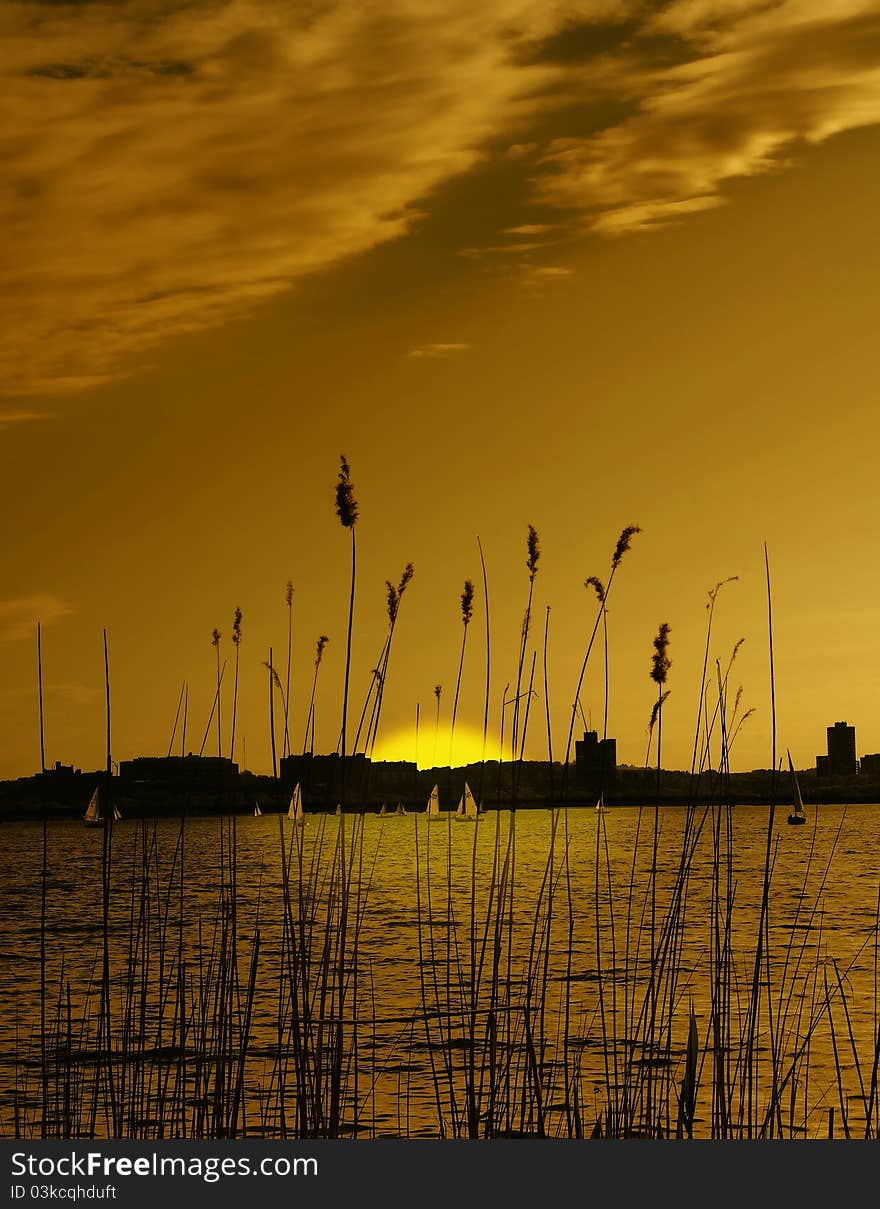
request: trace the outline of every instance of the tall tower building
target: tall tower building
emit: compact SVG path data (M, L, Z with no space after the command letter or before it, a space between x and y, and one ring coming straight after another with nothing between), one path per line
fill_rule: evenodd
M840 721L827 728L827 758L821 763L825 766L816 770L834 776L855 774L858 770L856 750L855 727L847 725L846 721Z

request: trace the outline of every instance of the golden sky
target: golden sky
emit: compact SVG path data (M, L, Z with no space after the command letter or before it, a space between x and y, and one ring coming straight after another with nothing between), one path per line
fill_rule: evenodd
M317 749L335 750L340 725L350 548L333 508L340 453L347 455L360 511L351 711L356 719L385 633L385 582L415 564L396 630L377 754L413 755L416 704L421 706L420 762L433 757L434 684L442 683L441 727L449 721L461 636L459 597L466 577L477 585L459 709L460 758L479 758L483 710L485 606L477 534L488 568L492 666L489 756L497 752L502 689L513 680L528 586L526 535L533 523L542 541L527 662L538 647L538 678L526 755L547 757L540 644L548 604L554 755L563 754L577 675L597 606L584 578L606 575L621 528L641 525L609 598L610 724L621 762L642 763L653 696L650 645L661 621L671 623L671 672L663 725L664 765L690 766L709 588L734 575L719 595L711 663L744 637L729 683L755 711L736 740L735 768L770 764L770 721L763 541L773 570L779 738L803 767L824 749L824 727L842 718L856 725L859 754L880 750L880 572L874 553L878 443L876 301L880 293L880 11L875 3L673 0L663 5L610 0L454 0L276 4L252 0L52 2L0 6L0 222L0 436L4 530L0 603L0 776L26 775L38 765L34 625L43 621L47 759L98 767L103 751L102 626L110 635L115 759L166 751L182 679L190 681L189 748L199 750L212 698L215 625L229 659L233 608L244 611L238 732L254 770L270 768L265 658L286 663L285 582L294 581L293 747L301 748L316 637L330 636L318 688ZM581 699L590 720L602 729L602 665L592 660ZM224 751L232 703L223 692Z

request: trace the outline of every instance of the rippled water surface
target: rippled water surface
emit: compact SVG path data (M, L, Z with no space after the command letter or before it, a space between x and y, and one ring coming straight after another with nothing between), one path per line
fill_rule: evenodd
M347 942L357 947L357 975L350 966L344 1012L346 1037L358 1041L345 1072L348 1118L358 1104L359 1130L380 1135L434 1136L465 1116L468 1011L476 961L483 971L473 1024L485 1073L493 952L498 951L497 1002L523 1004L529 984L543 1005L531 1018L539 1037L542 1129L570 1133L574 1100L564 1089L573 1067L578 1069L577 1116L588 1132L628 1063L636 1070L639 1006L644 1005L653 935L656 949L681 863L685 809L662 809L653 881L654 811L620 808L599 816L593 811L489 813L476 825L428 824L421 815L344 820L351 873ZM863 1131L877 1033L875 949L880 848L880 806L812 807L807 827L792 828L778 810L770 842L772 873L764 945L757 975L765 994L754 1037L757 1049L779 1047L777 1070L809 1041L809 1078L792 1079L796 1103L784 1103L791 1132L824 1137L830 1107ZM233 893L221 866L221 820L191 819L183 832L183 888L179 876L179 822L119 823L113 828L109 915L109 954L114 1018L125 1015L126 969L139 969L158 986L183 951L194 989L217 954L218 906ZM237 817L234 888L239 1010L248 990L256 927L259 932L241 1097L243 1128L252 1133L278 1133L279 999L282 959L282 842L289 855L292 881L314 875L312 924L319 936L340 820L312 815L298 833L299 861L286 819ZM768 831L766 808L731 810L729 879L722 818L716 860L712 814L707 815L689 863L684 903L668 954L677 971L666 1067L672 1087L681 1081L691 1010L706 1051L719 941L713 922L713 887L729 897L730 1011L739 1038L748 1030L744 1003L754 976ZM40 1012L41 825L12 822L0 830L0 1130L8 1135L32 1122ZM60 822L49 829L46 928L48 1017L84 1039L97 1020L102 951L102 830ZM529 1080L529 1039L514 1026L507 1039L507 1081ZM708 1132L712 1110L710 1066L702 1060L694 1132ZM165 951L142 951L131 947L145 917L164 920ZM534 1128L535 1118L509 1113L499 1126ZM172 1041L172 1008L168 1007L162 1042ZM136 1026L143 1037L157 1025L145 1017Z

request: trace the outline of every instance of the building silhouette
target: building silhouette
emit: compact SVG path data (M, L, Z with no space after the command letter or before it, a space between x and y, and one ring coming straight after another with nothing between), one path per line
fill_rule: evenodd
M575 752L576 780L585 787L600 789L615 782L617 769L616 754L616 740L612 738L599 739L596 731L584 731L583 739L575 742Z
M859 761L859 771L860 775L876 780L880 779L880 754L868 754L862 756Z
M849 726L845 721L840 721L827 728L827 755L816 757L816 771L818 777L831 777L855 775L858 771L856 752L855 726Z

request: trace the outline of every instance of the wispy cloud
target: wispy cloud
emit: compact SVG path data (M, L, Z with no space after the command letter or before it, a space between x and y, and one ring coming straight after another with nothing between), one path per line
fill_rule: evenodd
M0 209L5 248L0 277L0 381L6 394L72 391L133 370L163 340L242 315L302 278L410 231L440 185L494 154L523 174L523 189L547 208L548 220L512 224L509 210L499 221L512 256L528 255L561 213L564 226L610 235L654 227L720 204L727 181L782 167L797 148L880 120L880 15L875 0L672 0L661 6L634 0L450 0L432 5L410 0L363 5L334 0L269 5L256 0L83 0L75 4L14 0L1 6ZM5 424L32 418L23 410Z
M557 74L552 66L516 62L517 30L548 34L559 19L556 9L533 0L496 0L486 7L462 0L427 6L419 0L391 0L379 6L329 2L268 5L257 0L201 0L197 3L41 4L30 1L3 5L4 40L0 212L5 245L0 290L7 312L0 323L0 378L7 393L75 390L132 369L159 340L219 323L290 287L297 279L405 233L418 216L417 203L444 181L477 163L489 141L523 123L537 102L524 99Z
M471 344L458 342L459 343L432 343L411 349L407 355L411 358L445 358L471 349Z
M0 408L0 428L18 424L35 422L45 420L51 418L51 413L17 409L4 409Z
M574 270L565 266L522 264L520 268L520 279L523 285L532 289L568 279L574 274Z
M35 636L37 622L47 624L74 611L69 605L52 594L39 593L32 596L0 601L0 641L16 641Z
M602 77L629 99L630 115L587 138L560 138L552 142L542 162L550 173L538 180L537 191L543 202L580 212L591 230L611 235L657 226L721 204L725 182L784 167L796 147L819 143L835 133L880 123L880 12L873 0L849 0L833 5L812 0L785 0L771 5L762 0L674 0L646 20L639 30L646 50L640 55L638 36L603 65ZM675 38L675 60L656 66L648 49L652 37Z

